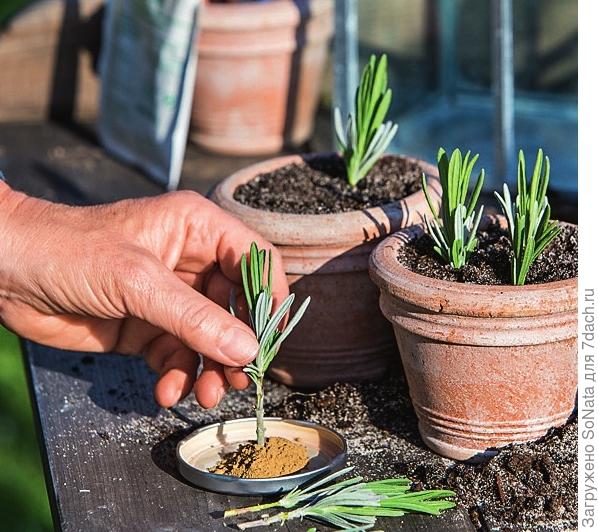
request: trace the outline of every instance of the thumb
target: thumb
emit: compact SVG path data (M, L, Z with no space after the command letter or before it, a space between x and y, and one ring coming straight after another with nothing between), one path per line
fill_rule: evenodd
M254 333L247 325L233 316L221 307L188 285L158 261L152 259L143 261L143 268L137 267L132 275L126 275L121 284L123 300L127 313L143 320L175 336L191 349L215 361L227 366L243 366L255 358L258 350L258 343Z

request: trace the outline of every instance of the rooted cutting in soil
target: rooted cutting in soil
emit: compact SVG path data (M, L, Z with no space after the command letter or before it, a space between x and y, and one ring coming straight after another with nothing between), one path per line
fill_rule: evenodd
M226 454L210 472L251 479L279 477L297 472L306 466L309 461L306 448L302 445L280 437L266 438L266 446L260 446L254 442L243 444L236 451Z
M497 225L493 225L478 233L479 247L471 256L464 268L456 269L444 263L433 249L434 243L430 236L425 235L401 248L398 258L399 262L413 272L440 280L485 285L511 285L510 268L511 244L507 236L508 232ZM568 279L578 277L578 227L562 224L560 233L531 266L525 284L536 284Z
M292 164L279 168L272 172L261 174L235 190L234 198L242 204L265 211L298 214L330 214L364 209L388 204L399 200L421 189L422 168L417 164L398 156L384 156L377 162L367 176L354 187L350 186L347 181L345 166L341 158L335 155L328 155L315 158L300 164Z

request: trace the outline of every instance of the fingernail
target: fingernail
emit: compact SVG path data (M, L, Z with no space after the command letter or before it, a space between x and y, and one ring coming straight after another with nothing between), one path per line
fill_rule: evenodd
M238 327L233 327L226 332L222 339L220 347L220 353L231 361L234 365L244 365L255 358L259 346L256 337L252 334Z

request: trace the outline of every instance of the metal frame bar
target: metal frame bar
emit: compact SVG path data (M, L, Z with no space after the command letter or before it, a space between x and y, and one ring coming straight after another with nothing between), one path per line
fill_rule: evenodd
M456 12L458 5L454 0L441 0L440 5L439 33L440 33L439 61L440 65L440 91L443 96L451 98L455 95L457 86L457 71L456 62L457 58L456 39L456 28L457 14Z
M512 0L492 0L492 42L493 94L495 107L494 130L495 160L495 171L488 184L488 188L499 189L503 181L511 185L515 182L515 170L514 166L515 154L514 91L513 46L513 29Z
M353 110L354 96L358 85L359 73L358 26L357 0L335 0L335 7L334 67L334 78L333 113L335 106L339 108L343 117ZM333 145L335 145L334 136L334 127L333 132Z

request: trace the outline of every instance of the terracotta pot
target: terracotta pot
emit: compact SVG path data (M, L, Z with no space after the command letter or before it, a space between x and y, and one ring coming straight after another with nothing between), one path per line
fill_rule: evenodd
M334 382L378 378L384 374L389 358L396 350L392 330L378 309L378 291L368 278L368 256L380 238L402 227L408 226L421 220L419 213L427 210L424 194L420 191L396 203L382 207L336 214L309 215L287 214L263 211L243 205L233 198L233 193L238 186L249 181L259 174L318 156L318 154L274 158L241 170L221 182L213 192L212 198L215 202L276 245L282 254L289 283L299 302L309 295L313 298L310 307L297 328L286 341L271 367L271 376L288 385L315 388L326 386ZM418 161L428 176L437 176L437 167ZM435 192L440 189L438 179L430 179L430 185Z
M215 152L236 155L274 153L287 145L300 145L308 139L311 133L333 26L333 0L273 0L268 2L254 2L235 4L206 4L202 12L198 48L198 66L191 120L190 137L193 142Z
M436 280L410 271L398 262L397 257L400 248L423 233L423 227L415 226L388 237L377 246L370 259L370 275L381 291L380 308L393 326L407 379L411 398L418 417L420 434L427 445L441 455L458 460L482 459L497 452L492 450L509 444L534 440L544 435L550 428L565 424L574 407L577 383L577 279L525 286L485 286Z

